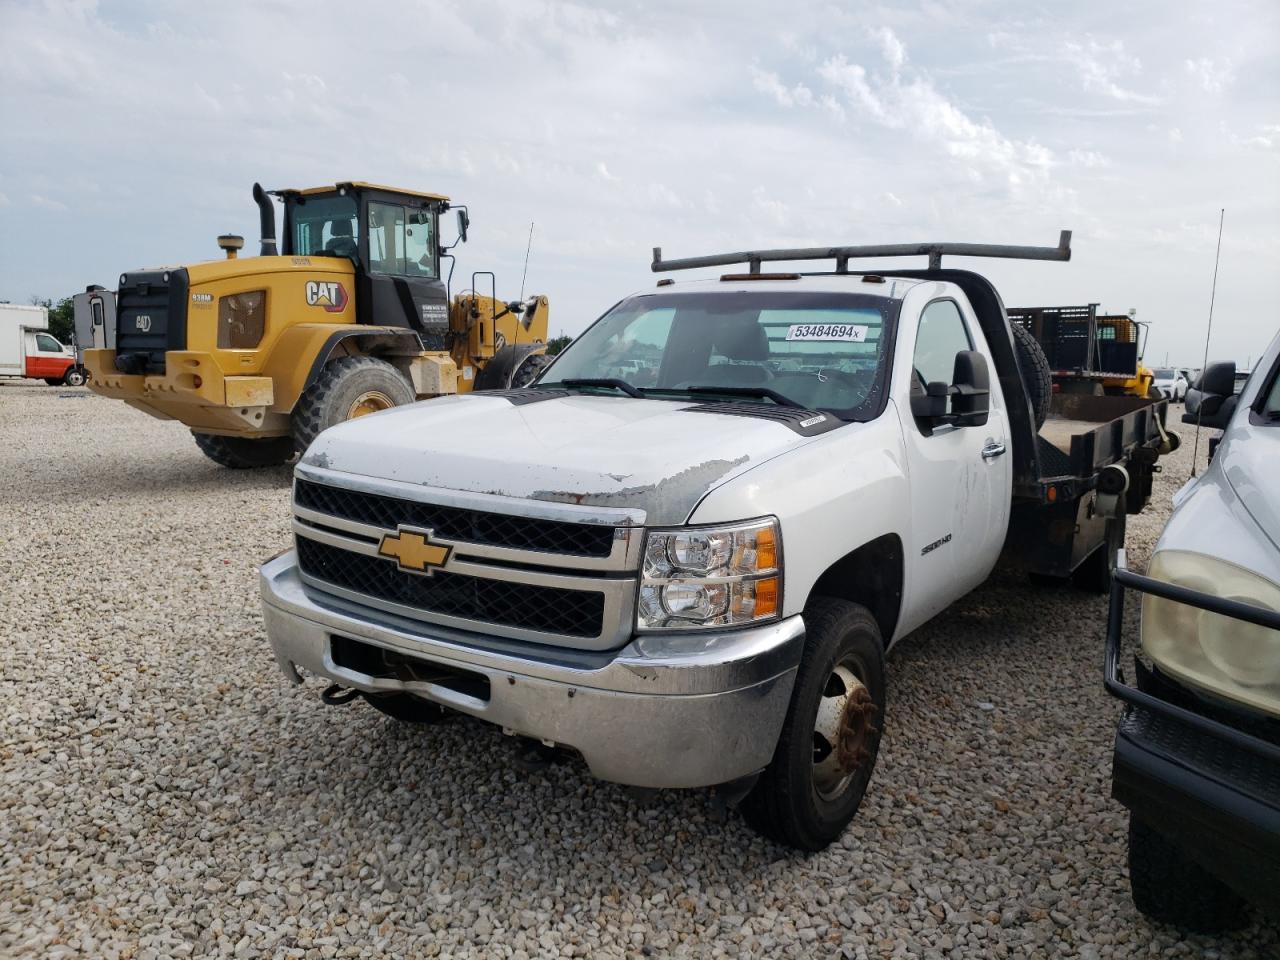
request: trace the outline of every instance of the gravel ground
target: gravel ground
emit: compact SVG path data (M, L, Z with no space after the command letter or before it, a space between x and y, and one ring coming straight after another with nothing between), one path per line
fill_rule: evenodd
M722 826L706 793L665 793L646 803L568 763L529 776L513 769L511 740L471 720L428 729L402 728L361 703L337 710L320 705L316 682L294 689L274 668L259 615L254 565L287 545L289 471L231 472L204 460L184 429L77 390L0 385L0 542L0 693L0 956L662 956L1277 956L1280 926L1261 923L1227 938L1189 938L1146 921L1131 906L1125 869L1126 813L1109 798L1110 749L1119 710L1100 685L1105 602L1070 590L1034 592L1015 577L998 577L893 650L887 735L867 802L842 841L821 855L801 856L756 838L735 816ZM1130 562L1143 567L1190 461L1186 448L1167 463L1149 511L1129 523Z

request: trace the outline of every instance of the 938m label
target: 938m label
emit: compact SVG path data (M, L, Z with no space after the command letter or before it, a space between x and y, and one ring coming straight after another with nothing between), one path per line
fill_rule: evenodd
M837 341L861 343L865 342L869 327L863 325L841 324L795 324L789 326L786 341Z

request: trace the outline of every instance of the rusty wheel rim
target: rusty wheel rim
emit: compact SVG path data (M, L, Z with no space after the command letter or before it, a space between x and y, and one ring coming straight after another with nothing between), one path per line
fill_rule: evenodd
M393 400L386 394L380 391L373 390L364 392L355 399L351 405L346 419L351 419L391 408L395 405Z
M813 785L815 793L825 801L835 800L846 791L859 769L870 757L870 745L875 732L874 719L877 709L870 692L854 672L849 662L844 661L834 667L823 689L815 719L813 739Z

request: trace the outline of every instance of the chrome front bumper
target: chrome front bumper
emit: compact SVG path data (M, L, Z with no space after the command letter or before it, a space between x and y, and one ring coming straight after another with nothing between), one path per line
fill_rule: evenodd
M643 636L615 653L577 653L441 628L424 633L422 624L385 615L303 587L293 551L265 563L259 574L267 635L281 668L294 683L301 682L300 669L369 693L407 692L498 725L508 732L572 748L581 754L595 777L643 787L697 787L723 783L759 771L770 762L786 713L803 645L804 625L800 616L759 628L721 633ZM489 696L483 700L434 683L376 677L353 671L333 661L331 637L336 635L392 650L444 667L484 675L489 681Z

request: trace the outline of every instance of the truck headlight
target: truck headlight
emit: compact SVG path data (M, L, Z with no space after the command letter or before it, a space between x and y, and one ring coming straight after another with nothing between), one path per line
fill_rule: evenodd
M264 335L266 290L255 290L219 297L217 345L219 349L252 349L257 347Z
M1169 673L1222 696L1274 714L1280 713L1280 632L1147 594L1142 601L1141 644L1148 657ZM1147 574L1153 578L1223 598L1237 600L1270 610L1280 610L1280 586L1228 561L1196 553L1170 550L1154 554Z
M778 618L781 607L781 546L777 520L767 519L732 525L647 531L637 621L639 630L678 630L736 626Z

